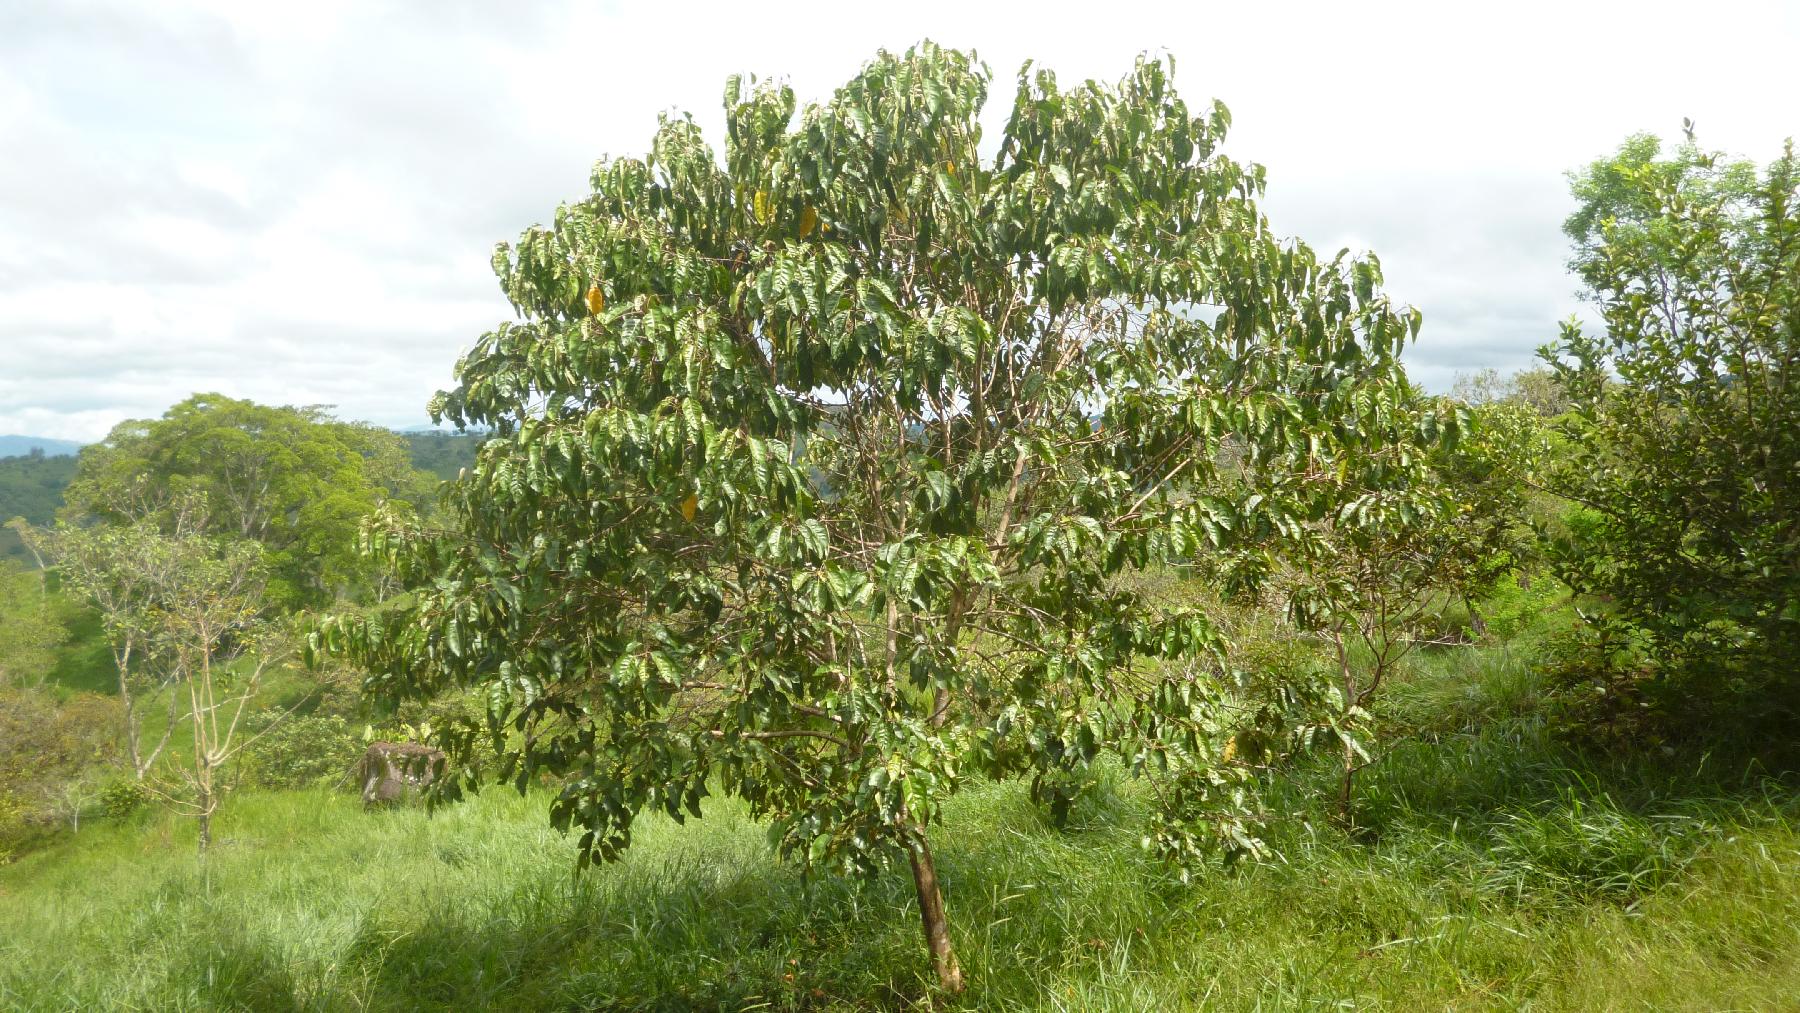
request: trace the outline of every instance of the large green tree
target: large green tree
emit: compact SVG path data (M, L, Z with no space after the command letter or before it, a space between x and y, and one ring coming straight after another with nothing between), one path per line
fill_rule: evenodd
M1121 573L1208 553L1230 553L1225 580L1253 585L1321 518L1320 473L1348 482L1391 466L1371 454L1405 396L1397 357L1419 318L1388 303L1373 259L1325 259L1272 233L1256 207L1263 172L1218 154L1229 116L1220 105L1190 108L1169 85L1170 64L1146 59L1118 84L1062 88L1048 71L1023 70L1003 133L985 143L979 124L990 75L972 56L927 45L876 59L824 104L798 111L787 87L729 82L722 158L687 117L666 117L647 155L597 165L591 194L496 252L494 266L520 317L479 340L435 411L497 433L449 495L450 531L381 524L371 540L412 591L386 610L325 623L315 642L365 663L373 692L397 699L477 686L488 696L487 728L517 783L555 778L554 822L581 830L582 858L619 856L641 810L697 815L711 785L749 800L790 856L865 874L906 856L939 983L962 984L926 831L969 776L1026 776L1042 787L1076 778L1105 751L1156 784L1162 815L1151 842L1170 858L1193 860L1218 824L1221 675L1218 635L1200 615L1135 592ZM466 751L473 729L446 730L446 743Z
M211 534L259 542L265 551L272 601L290 606L316 603L357 587L367 575L354 550L359 524L382 502L395 499L419 502L427 497L432 481L411 467L406 440L388 430L334 419L321 408L267 406L214 394L198 394L170 408L159 420L130 420L115 427L105 440L82 451L76 476L64 495L74 514L108 522L161 521L167 530L172 506L190 492L205 495Z
M1580 207L1565 226L1577 249L1572 260L1604 322L1600 332L1566 324L1560 343L1543 350L1574 406L1562 423L1569 447L1553 477L1557 490L1586 509L1558 556L1567 582L1608 602L1596 619L1638 645L1661 686L1678 691L1662 701L1688 717L1754 697L1763 716L1795 721L1793 659L1800 645L1800 187L1792 144L1764 170L1705 151L1690 138L1667 155L1654 137L1636 137L1571 178Z

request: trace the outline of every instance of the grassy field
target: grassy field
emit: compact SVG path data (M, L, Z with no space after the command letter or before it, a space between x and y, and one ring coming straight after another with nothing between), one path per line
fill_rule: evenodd
M970 991L953 1002L933 996L905 870L868 884L804 878L771 858L762 829L725 802L686 827L648 817L626 862L574 876L572 843L546 827L543 799L495 789L458 808L364 813L351 795L321 791L236 794L223 810L215 853L201 865L191 823L157 813L94 828L0 870L0 1009L894 1009L1794 1009L1800 995L1800 807L1793 789L1709 756L1600 761L1554 740L1540 727L1532 668L1505 652L1461 652L1425 659L1394 704L1424 737L1401 743L1362 782L1361 832L1354 840L1328 824L1308 772L1269 790L1279 861L1180 883L1138 849L1145 817L1130 781L1106 784L1063 830L1047 825L1013 784L981 785L959 797L933 839Z

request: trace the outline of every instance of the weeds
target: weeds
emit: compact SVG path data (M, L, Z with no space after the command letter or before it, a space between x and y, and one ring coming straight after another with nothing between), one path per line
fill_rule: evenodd
M1792 789L1718 758L1589 758L1536 719L1531 668L1499 650L1460 650L1422 657L1397 688L1396 712L1421 718L1417 732L1366 772L1358 819L1369 835L1354 841L1332 826L1318 789L1333 772L1303 770L1266 788L1277 859L1181 885L1138 847L1147 812L1130 779L1105 777L1054 827L1017 784L982 785L961 795L935 843L970 987L957 1008L993 1010L1376 1008L1780 1008L1800 986L1800 831ZM574 876L572 843L546 828L543 797L493 790L431 816L416 807L365 814L351 796L314 789L241 793L224 815L205 876L192 856L192 823L157 813L83 829L80 839L0 868L0 1008L341 1009L941 1009L918 948L916 911L904 869L866 883L806 877L770 858L764 830L728 804L686 827L646 818L625 862Z

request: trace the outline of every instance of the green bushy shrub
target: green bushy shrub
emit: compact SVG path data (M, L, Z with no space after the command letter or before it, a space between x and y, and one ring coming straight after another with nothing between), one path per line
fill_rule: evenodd
M30 832L29 819L31 808L27 801L15 793L0 791L0 865L9 862L21 849Z
M1503 640L1509 640L1534 627L1567 600L1568 587L1547 573L1519 573L1506 576L1497 581L1480 603L1480 608L1490 636Z
M1330 664L1318 643L1301 636L1291 626L1266 613L1249 612L1238 616L1231 628L1232 644L1229 660L1237 698L1246 702L1229 731L1226 761L1261 766L1314 747L1320 729L1330 721L1335 699Z
M20 853L49 836L60 821L78 822L91 778L116 762L122 718L117 700L83 692L59 702L53 694L40 689L0 689L0 853Z
M1640 134L1570 178L1579 209L1564 224L1577 249L1571 262L1605 328L1592 332L1571 320L1557 343L1542 350L1572 408L1557 421L1564 448L1543 484L1584 507L1548 555L1559 576L1586 599L1605 604L1586 617L1609 636L1643 645L1637 692L1670 734L1700 741L1723 736L1791 742L1800 726L1800 670L1792 662L1800 647L1800 503L1793 484L1800 462L1800 287L1800 163L1791 142L1763 168L1700 148L1690 132L1687 142L1666 153L1658 138Z
M261 728L253 729L256 736L245 752L245 776L250 783L269 788L292 788L336 781L344 777L363 749L360 735L343 716L314 714L277 720L272 716L265 718Z
M134 779L120 777L100 788L97 798L102 814L110 819L122 819L136 812L150 801L150 793L142 783Z

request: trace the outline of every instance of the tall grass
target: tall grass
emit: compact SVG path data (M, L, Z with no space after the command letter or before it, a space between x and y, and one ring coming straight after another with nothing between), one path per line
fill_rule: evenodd
M98 828L0 871L0 1008L39 1009L1230 1009L1787 1009L1800 991L1800 827L1792 789L1708 760L1595 760L1550 736L1533 715L1530 670L1494 651L1423 657L1395 697L1398 709L1425 719L1361 781L1358 838L1334 829L1318 791L1331 772L1302 770L1268 788L1278 860L1182 885L1137 847L1146 816L1130 781L1108 780L1062 830L1048 825L1014 784L979 785L954 801L933 840L970 992L952 1001L933 995L905 870L869 883L807 878L771 859L763 830L728 802L684 827L647 817L625 862L574 876L572 843L546 828L543 799L494 789L455 809L363 812L352 797L323 791L239 794L222 810L218 845L203 865L195 856L191 823L158 815Z

